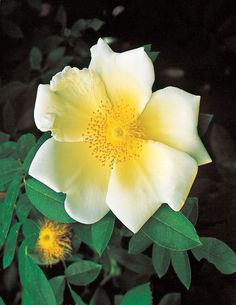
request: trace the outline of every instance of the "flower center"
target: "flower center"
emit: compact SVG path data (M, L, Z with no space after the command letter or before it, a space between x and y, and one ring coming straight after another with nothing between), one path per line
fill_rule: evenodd
M134 108L126 104L120 105L115 105L101 103L101 105L97 111L93 113L93 115L90 120L84 138L88 142L93 154L104 165L108 165L112 168L115 163L123 162L139 156L142 149L142 144L144 133L137 119L138 115Z

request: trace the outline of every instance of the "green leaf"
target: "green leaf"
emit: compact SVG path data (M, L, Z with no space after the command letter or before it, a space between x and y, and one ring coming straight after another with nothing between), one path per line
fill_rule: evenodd
M30 150L35 144L35 138L33 134L23 134L19 139L17 143L17 147L19 158L20 156L21 161L25 161L24 160Z
M199 118L198 130L199 134L201 137L205 135L214 116L215 115L211 114L200 113Z
M18 201L17 200L16 210L16 214L19 220L19 221L24 222L28 216L30 212L31 208L32 210L32 205L25 193L23 194L21 194Z
M39 48L37 47L32 47L30 52L29 59L30 63L30 67L34 70L38 70L38 72L41 68L42 58L42 54Z
M29 5L33 8L37 10L40 10L42 5L42 1L40 0L29 0L27 1Z
M59 47L50 51L47 58L47 62L48 64L52 64L60 60L63 56L65 52L65 47Z
M73 25L71 29L71 34L72 36L77 38L82 36L82 33L88 29L94 29L92 30L97 31L103 26L104 22L102 20L95 18L93 19L80 19L76 21Z
M198 198L194 197L189 197L186 201L182 209L181 210L182 214L187 218L194 224L192 225L196 225L198 217Z
M9 185L7 190L6 195L3 202L1 206L1 209L0 222L2 226L2 232L5 238L6 238L7 235L12 221L13 212L14 210L14 206L16 202L17 198L19 194L19 187L20 187L18 178L15 178Z
M68 280L71 284L78 285L87 285L92 282L96 279L100 272L102 267L100 264L94 263L95 262L85 260L81 260L81 261L76 262L67 267L65 271L65 274Z
M10 266L13 260L15 253L15 249L16 249L18 233L20 229L21 225L21 223L16 223L11 229L8 236L5 244L3 260L3 267L4 269Z
M236 255L232 249L227 245L223 242L215 238L207 237L200 238L202 244L203 245L195 249L192 249L192 253L199 262L203 257L211 263L214 264L216 268L224 274L231 274L235 272L236 272Z
M89 304L90 305L102 305L100 304L107 305L111 305L109 298L104 290L100 287L96 290L96 291L91 300Z
M123 299L122 300L121 305L152 305L152 293L150 287L150 283L146 283L138 286L130 290L125 294Z
M148 248L153 242L141 231L139 231L139 232L133 235L129 242L128 252L131 254L138 254L142 252Z
M168 270L170 263L171 256L170 255L170 250L167 249L159 246L156 244L153 245L152 254L152 262L155 270L159 278L163 277L166 273Z
M38 239L39 233L39 227L37 223L30 219L27 219L24 224L23 227L23 234L25 238L25 243L27 246L28 247L32 249L34 248L36 243Z
M62 4L58 9L55 20L56 21L61 24L62 28L65 28L67 21L67 15L65 10Z
M9 140L10 136L7 134L3 132L0 132L0 144L4 142ZM1 89L2 91L2 88Z
M161 300L159 304L160 305L181 305L181 294L179 293L169 293L165 295Z
M59 276L53 277L53 278L49 280L49 282L53 290L54 294L56 298L56 301L58 305L63 304L64 298L65 283L65 279L63 275L61 275Z
M6 19L0 18L2 19L1 21L2 27L4 31L9 37L19 39L24 37L24 35L21 29L17 24L12 21Z
M42 214L48 218L59 222L63 222L70 223L75 221L66 213L64 206L65 195L61 193L57 193L42 183L34 179L30 179L25 181L26 194L32 203Z
M115 303L115 305L121 305L122 299L123 299L123 295L115 295L114 301Z
M71 294L71 295L73 299L76 304L77 305L86 305L80 296L69 286L69 287Z
M51 286L47 279L45 275L39 266L35 264L33 260L28 256L27 252L27 248L24 243L20 246L19 257L19 271L20 275L21 283L23 287L27 292L30 298L34 300L34 304L41 305L56 305L56 299Z
M17 144L15 142L11 141L7 141L1 144L0 145L0 158L4 158L9 157L17 158L18 157L17 154L16 149L17 151Z
M149 45L144 45L144 49L147 54L152 61L152 62L156 62L155 61L160 52L155 51L151 51L151 44L147 44Z
M40 147L45 141L51 137L50 134L50 132L46 132L41 136L37 142L29 151L24 161L23 166L24 170L27 172L28 172L30 165L35 155Z
M33 299L31 298L30 297L27 291L26 290L25 288L22 292L22 305L34 305Z
M16 177L22 174L22 166L20 162L19 161L12 158L2 158L4 159L0 159L0 184L6 184L8 183Z
M117 261L123 266L134 272L144 275L149 275L153 274L154 271L152 265L151 260L148 256L141 254L130 254L125 250L120 248L110 247L109 248L109 256L113 259Z
M191 282L191 269L188 255L186 251L184 252L176 251L172 251L171 254L171 260L173 268L181 282L182 282L187 289L189 289Z
M142 230L151 240L161 246L172 250L181 251L187 250L201 245L201 243L194 227L190 221L180 212L176 212L166 205L162 205L158 210L149 220L143 227Z
M74 227L78 235L82 241L88 245L93 249L101 256L104 251L105 250L110 239L114 228L115 219L114 215L110 212L99 221L91 225L76 224L75 227Z
M2 298L0 296L0 305L5 305L5 304Z

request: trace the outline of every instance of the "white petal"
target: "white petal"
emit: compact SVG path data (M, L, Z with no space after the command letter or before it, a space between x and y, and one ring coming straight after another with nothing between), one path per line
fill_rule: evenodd
M200 138L197 131L200 97L196 96L174 87L169 87L156 91L152 96L148 104L140 118L141 122L146 134L146 138L161 142L187 153L197 160L199 165L205 164L211 162L211 159Z
M154 70L152 62L146 53L143 47L120 53L113 52L103 39L99 39L96 45L91 48L91 61L89 67L100 74L105 84L108 95L112 103L126 103L133 105L139 113L143 110L151 95L152 86L154 81Z
M92 155L87 143L83 142L73 143L58 142L51 138L42 145L34 158L29 170L29 174L33 177L37 179L56 191L63 192L67 194L65 205L66 210L71 217L76 220L85 223L92 223L97 221L103 217L109 210L108 206L106 205L105 200L110 170L101 166L101 165Z
M151 141L144 141L141 155L137 158L126 162L117 164L112 171L111 177L109 183L106 201L108 205L115 215L134 233L138 231L160 206L163 203L168 203L175 211L180 210L184 203L194 180L198 169L196 161L187 154L179 151L160 143Z
M34 114L37 127L42 131L51 130L55 139L59 141L78 141L82 139L82 136L86 129L89 121L91 119L93 112L97 110L101 103L108 100L104 85L98 74L87 69L80 70L76 68L65 67L63 71L58 73L53 77L50 85L39 85L37 94Z

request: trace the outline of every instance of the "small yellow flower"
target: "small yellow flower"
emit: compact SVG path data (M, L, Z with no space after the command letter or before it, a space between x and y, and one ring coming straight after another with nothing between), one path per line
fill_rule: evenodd
M71 241L70 236L71 234L69 224L59 223L51 220L45 219L40 223L40 230L38 239L36 245L36 249L39 253L44 261L50 264L58 260L62 260L71 253Z
M66 67L52 78L50 85L39 85L37 95L34 114L36 126L42 131L52 131L52 136L39 149L30 167L29 174L57 191L66 193L65 208L68 214L77 221L88 224L98 221L110 210L135 234L163 203L167 203L175 212L181 209L188 195L198 170L198 166L212 161L199 137L197 129L200 97L171 86L152 93L152 87L154 80L154 67L143 47L121 53L115 52L101 39L91 48L91 60L88 69Z

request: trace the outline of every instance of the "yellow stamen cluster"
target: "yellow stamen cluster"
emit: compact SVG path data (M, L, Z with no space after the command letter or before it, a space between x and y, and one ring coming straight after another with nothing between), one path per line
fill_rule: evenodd
M39 253L44 261L50 264L57 260L61 260L65 259L65 257L71 253L71 233L70 228L68 224L57 223L57 222L50 220L46 219L40 222L40 230L39 235L36 246L36 249Z
M120 163L134 158L140 155L142 148L144 133L137 119L138 117L137 113L134 108L126 104L113 105L108 102L101 104L97 111L93 113L87 128L85 136L84 135L85 140L89 142L89 146L92 150L95 157L104 165L108 165L113 168L114 163Z

